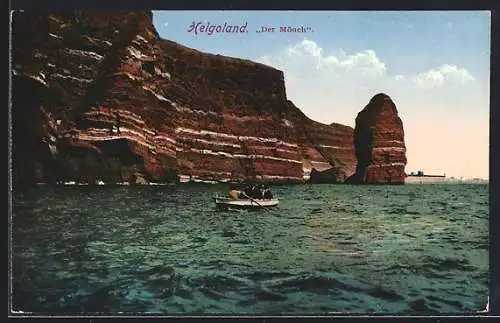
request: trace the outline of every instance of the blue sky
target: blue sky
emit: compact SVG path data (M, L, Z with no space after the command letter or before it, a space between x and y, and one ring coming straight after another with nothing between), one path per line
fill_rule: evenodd
M156 11L152 20L161 37L201 51L249 59L273 66L284 71L288 97L312 119L327 123L334 121L354 126L354 118L374 94L385 91L396 103L405 127L408 159L407 171L422 169L428 173L437 172L455 176L488 178L489 76L490 16L487 11L407 12L303 11ZM211 35L189 33L188 28L193 21L209 22L213 24L247 24L249 33L244 34L215 33ZM310 26L312 33L257 33L261 26L283 26Z

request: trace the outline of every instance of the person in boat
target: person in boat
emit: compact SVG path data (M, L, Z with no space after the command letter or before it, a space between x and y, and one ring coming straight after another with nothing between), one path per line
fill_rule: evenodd
M273 197L271 190L267 187L264 189L263 198L266 199L272 199Z
M254 186L254 187L252 191L252 197L256 199L262 199L263 197L263 193L262 184L261 184Z
M242 194L242 192L236 185L232 184L230 184L229 189L228 195L234 200L235 200L239 199Z
M244 192L245 196L252 197L253 199L253 196L254 186L250 184L246 186L243 192Z
M240 191L240 198L241 196L254 199L263 199L267 198L264 196L271 196L272 199L272 195L269 189L265 189L267 188L262 184L255 185L253 184L249 184L242 190L244 191ZM266 194L266 190L268 191Z
M229 191L229 196L234 200L236 200L240 198L241 192L241 191L234 189L233 189Z
M270 188L266 186L261 184L259 187L259 199L272 199L273 197L272 192L271 194Z

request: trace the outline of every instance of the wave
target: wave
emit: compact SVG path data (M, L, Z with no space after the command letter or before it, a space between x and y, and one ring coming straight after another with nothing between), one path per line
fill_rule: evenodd
M273 291L282 293L297 292L304 292L314 294L339 295L345 292L352 293L368 294L373 297L390 301L399 301L404 299L402 295L383 287L369 284L360 281L346 275L334 273L305 273L296 275L292 275L284 273L273 274L269 273L265 276L262 272L259 276L264 278L261 283Z
M275 189L287 199L271 214L221 213L211 203L213 193L219 189L194 185L154 186L141 185L136 188L102 186L49 188L42 186L16 193L13 207L14 221L15 300L18 309L51 313L90 311L112 312L197 313L304 313L333 312L425 314L476 310L485 307L479 301L487 291L488 275L488 249L487 210L482 206L458 212L430 202L449 199L449 192L443 195L438 187L398 187L399 193L386 198L387 188L308 186L306 194L303 186L280 186ZM462 200L452 202L486 203L486 188L481 199L457 186L456 193ZM405 192L418 192L416 202L408 202ZM371 196L358 201L356 196Z
M437 305L430 303L426 300L423 298L419 298L417 299L412 301L408 303L410 313L413 314L425 314L430 315L435 314L439 314L440 312L436 307L438 306Z
M423 259L423 263L425 263L425 267L439 271L459 271L472 272L476 270L476 268L470 264L468 260L464 258L460 259L453 257L444 257L424 256Z

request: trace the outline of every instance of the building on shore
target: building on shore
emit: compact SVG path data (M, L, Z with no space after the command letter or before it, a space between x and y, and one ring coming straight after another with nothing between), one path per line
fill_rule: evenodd
M423 171L419 171L417 172L413 172L409 173L405 179L405 184L435 184L444 183L444 182L446 178L446 174L440 175L430 175L426 174L425 175Z

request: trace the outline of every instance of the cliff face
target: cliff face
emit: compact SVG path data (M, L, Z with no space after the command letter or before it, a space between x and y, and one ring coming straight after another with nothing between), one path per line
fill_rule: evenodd
M240 180L301 182L308 179L311 169L330 172L340 182L355 172L355 161L352 128L337 124L325 125L310 120L286 98L283 73L270 67L250 61L202 53L167 40L160 39L152 24L152 14L148 12L75 14L37 14L16 12L13 19L13 165L14 181L20 183L70 181L93 183L97 181L112 182L159 182L179 180L208 181ZM116 123L116 113L120 120L120 133L111 130Z
M334 123L330 125L325 125L318 122L307 123L305 131L312 145L310 149L311 157L305 164L311 167L310 181L314 183L342 183L351 175L355 173L356 158L354 154L354 149L353 132L352 128L344 125ZM327 162L321 162L319 156L322 156Z
M354 134L355 152L357 160L356 171L355 175L348 179L348 182L358 184L404 184L406 175L405 168L407 161L403 125L395 105L389 96L382 94L376 94L368 104L357 116Z

